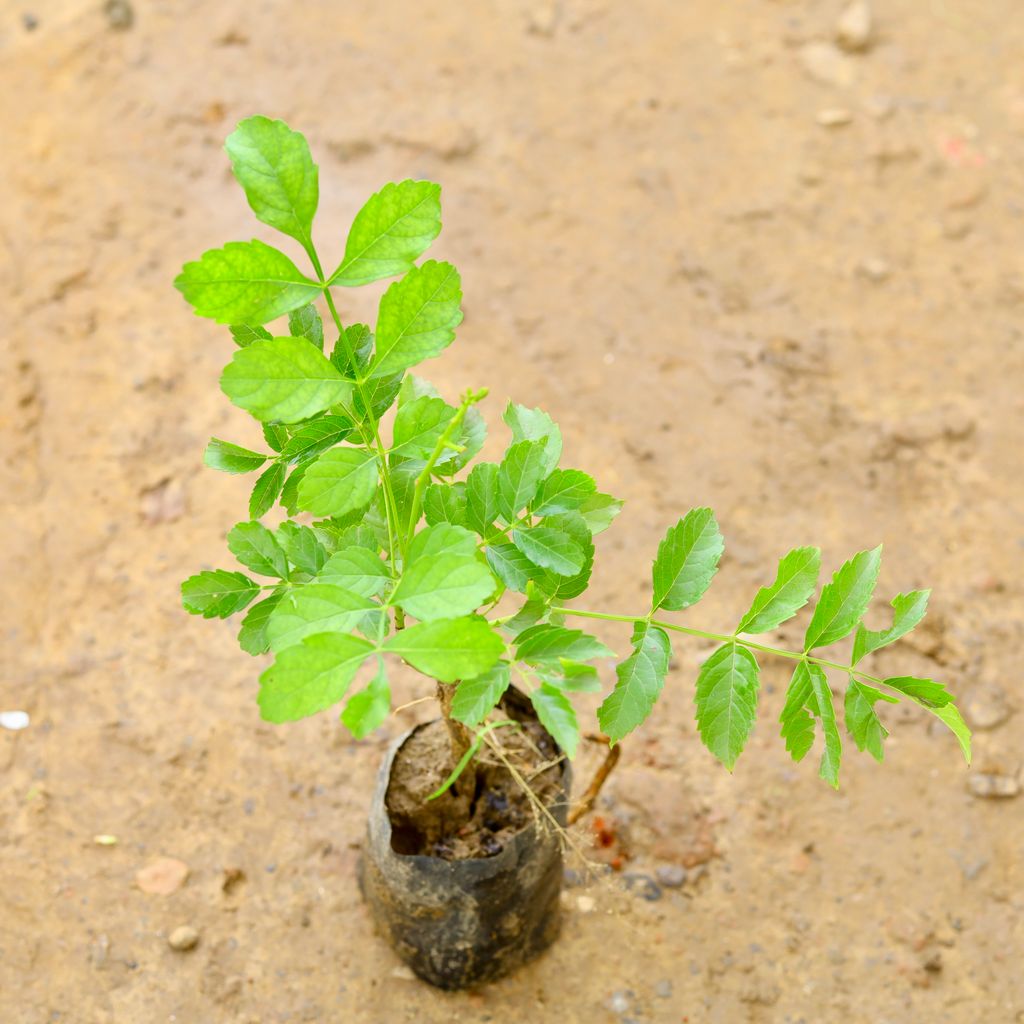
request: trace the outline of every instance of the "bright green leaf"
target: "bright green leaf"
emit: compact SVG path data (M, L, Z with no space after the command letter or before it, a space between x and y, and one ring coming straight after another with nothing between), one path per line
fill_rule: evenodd
M805 650L809 651L815 648L829 645L847 636L856 626L864 614L870 601L879 573L882 549L880 545L874 549L860 552L841 566L833 576L832 581L824 587L805 637Z
M439 523L422 528L413 538L407 551L406 565L410 566L420 558L444 555L457 555L470 558L476 551L476 538L469 530L449 523Z
M277 538L289 561L296 569L315 577L327 562L328 554L314 530L310 527L286 521L278 528Z
M343 633L322 633L306 637L301 644L280 651L274 663L260 677L259 707L264 720L278 723L300 719L325 709L341 700L362 663L374 650L373 645L360 637Z
M882 724L873 705L880 700L891 703L898 703L898 699L857 680L851 678L845 697L844 706L846 727L859 750L869 752L878 762L882 762L884 756L883 742L888 732Z
M451 713L453 718L470 727L479 725L496 706L510 684L510 666L504 662L500 662L477 678L460 680L452 700Z
M424 493L423 508L424 516L428 524L449 523L459 526L466 526L466 486L464 482L449 484L432 483Z
M560 576L548 570L536 581L538 588L552 600L567 600L579 596L587 589L592 571L595 549L592 537L588 526L579 513L570 512L542 519L540 526L552 529L569 538L583 553L583 566L577 574L570 576Z
M396 373L437 355L453 341L455 329L463 319L460 304L462 295L459 274L451 264L429 261L409 271L407 275L389 286L381 300L376 328L375 353L368 373L368 377L378 377Z
M263 423L261 425L264 436L268 444L274 451L279 453L288 441L290 435L288 427L282 424L274 423ZM272 337L267 333L268 338Z
M259 585L242 573L223 570L208 570L188 578L181 585L183 607L192 614L200 614L205 618L225 618L245 608L259 592Z
M555 469L543 482L531 505L531 512L537 516L544 516L571 511L577 511L581 509L586 500L596 492L596 482L587 474L581 471L572 469Z
M350 402L353 385L342 378L337 369L306 338L276 337L269 340L259 341L236 351L232 360L224 370L220 382L222 390L233 403L262 421L275 420L292 423L314 416L333 405Z
M330 582L365 597L377 595L384 590L390 577L387 566L377 553L364 547L356 546L348 546L330 556L317 577L322 582Z
M371 452L356 448L337 448L326 452L308 466L298 486L298 507L319 516L339 516L364 506L372 499L378 480L377 460Z
M941 707L929 707L928 710L948 727L955 734L966 762L969 766L972 758L971 747L971 733L960 713L954 704L950 703Z
M475 557L448 555L422 557L406 568L392 599L409 614L422 621L457 618L474 612L495 591L495 582L488 568Z
M240 563L259 575L272 576L282 579L288 579L288 565L285 553L278 544L272 532L257 521L237 523L227 535L227 546Z
M538 578L541 574L540 570L520 551L512 544L501 543L488 546L485 553L488 564L493 572L509 590L524 593L530 580Z
M865 656L882 647L887 646L910 632L923 619L926 612L930 593L929 589L897 595L890 603L894 610L892 626L888 629L877 631L868 630L862 623L858 624L854 641L851 665L856 664Z
M712 510L708 508L698 508L692 510L674 526L669 529L659 547L653 567L653 598L652 609L682 610L698 602L704 594L717 570L724 543Z
M258 240L247 242L231 242L219 249L208 250L198 261L186 263L174 284L190 304L197 315L210 318L221 324L259 326L312 301L321 292L321 285L303 275L285 254Z
M274 462L257 478L250 496L249 505L249 514L251 520L258 520L271 509L281 493L285 482L286 468L284 464L279 462Z
M256 656L266 653L269 649L269 640L266 634L266 624L270 615L281 599L283 592L276 592L251 607L241 621L241 627L238 634L238 641L242 650L251 655Z
M396 633L385 641L383 649L398 655L419 671L436 680L450 683L460 679L477 677L492 668L504 652L505 643L484 619L476 617L461 618L418 623Z
M813 547L804 547L791 550L780 560L775 581L770 585L759 590L749 610L740 622L737 632L759 634L773 630L797 613L808 601L814 592L820 568L820 550Z
M731 772L746 743L755 723L759 683L759 671L756 659L748 649L734 642L729 642L718 648L703 664L699 673L695 692L696 718L701 738L708 750Z
M303 337L322 352L324 348L324 335L322 319L315 305L311 303L288 313L288 319L289 335L297 337Z
M288 461L309 459L346 439L352 431L352 423L345 417L330 415L324 415L301 425L294 432L281 450L281 457Z
M494 463L478 463L468 474L466 480L466 495L467 499L466 520L469 527L481 536L486 536L498 514L498 480L499 466Z
M669 638L663 629L644 623L637 623L632 639L633 653L616 667L617 681L614 689L599 707L597 714L600 727L614 745L642 723L649 715L664 685L671 653Z
M244 474L255 470L265 463L268 456L216 438L211 438L204 452L204 463L211 468L231 474Z
M575 757L579 738L579 727L575 710L568 698L563 692L547 683L543 683L540 687L530 692L530 700L541 723L570 760Z
M545 441L542 477L549 475L556 467L562 452L562 436L559 428L548 414L539 409L510 403L503 414L504 421L513 432L513 444L527 440Z
M592 535L597 535L607 529L623 507L624 502L614 498L610 495L598 492L586 499L579 510Z
M579 662L588 661L595 658L614 657L614 653L596 638L579 630L548 624L540 624L529 627L516 638L516 659L532 663L559 662L563 659Z
M508 449L499 467L498 476L498 510L507 523L512 523L520 510L532 501L546 473L545 451L546 439L526 440L515 443Z
M558 530L545 526L536 527L513 530L511 536L513 544L534 564L549 570L560 576L570 577L582 570L585 562L585 552L572 538Z
M819 771L820 777L830 783L834 788L838 788L841 753L841 741L831 694L825 673L821 667L815 664L805 662L811 690L809 705L816 715L821 725L824 742Z
M396 415L393 428L393 440L392 455L404 458L430 458L439 440L458 411L439 398L423 396L401 406Z
M372 601L335 585L317 582L304 585L287 592L270 616L267 625L267 634L271 650L278 651L297 644L305 637L320 633L346 633L354 629L366 612L377 607Z
M310 243L312 221L318 206L318 170L312 159L306 139L299 133L290 129L283 121L254 116L240 122L225 144L235 177L243 187L250 206L259 220L307 245Z
M362 690L350 697L341 716L341 721L356 739L362 739L383 724L390 712L391 696L383 659L379 658L377 671L370 683Z
M415 261L429 246L441 230L440 186L432 182L407 180L400 183L388 183L366 203L354 220L347 239L344 260L330 277L330 283L345 286L357 286L379 279L406 273L412 269Z
M925 707L930 708L944 707L952 702L953 698L943 684L930 679L906 676L884 678L882 684L910 697Z
M244 347L255 341L269 339L272 337L271 333L261 326L253 326L242 324L228 326L233 339L239 347Z
M779 719L782 726L781 734L787 750L795 761L800 762L812 748L814 739L814 718L807 707L811 696L811 683L806 661L800 661L793 673L787 691L784 707Z

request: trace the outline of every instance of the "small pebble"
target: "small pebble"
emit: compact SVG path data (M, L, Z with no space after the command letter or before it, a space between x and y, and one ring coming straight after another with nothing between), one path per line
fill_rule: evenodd
M654 990L656 997L664 999L671 998L673 991L673 986L671 980L664 979L656 983Z
M168 939L168 943L173 950L181 952L187 951L195 948L199 941L199 932L194 928L187 925L182 925L175 929L170 935Z
M655 874L658 883L665 888L674 889L680 888L685 884L687 877L686 869L679 865L662 865L657 868Z
M634 995L633 991L627 990L619 990L612 993L608 1001L608 1006L611 1011L621 1016L630 1012Z
M6 711L0 712L0 726L11 731L22 731L30 725L30 716L24 711L16 710L14 711Z
M811 79L821 84L842 87L850 86L854 78L854 69L852 61L832 44L824 42L810 42L800 48L798 56L804 71Z
M130 3L125 0L107 0L104 10L110 27L116 30L126 30L131 28L134 21L134 12Z
M390 976L400 980L415 981L416 977L412 970L405 966L396 966L390 972Z
M845 126L851 123L853 119L853 115L851 111L845 108L827 108L819 111L816 116L816 120L818 124L824 127L833 128Z
M93 837L93 841L96 845L105 846L113 846L117 844L118 840L117 836L110 834L98 834Z
M662 890L655 880L648 875L640 873L626 873L621 877L626 890L643 899L650 902L657 901L662 898Z
M22 15L22 23L25 30L29 32L34 31L39 25L38 19L34 14L27 12Z
M858 52L866 50L871 42L872 30L872 15L868 3L863 0L854 0L842 12L836 24L836 40L842 48L851 52Z
M1018 777L993 773L973 773L968 780L968 788L972 795L981 798L1014 798L1020 793L1020 785Z
M1010 710L1007 705L1005 692L996 686L990 685L979 688L965 700L964 709L967 720L974 729L984 731L994 729L1003 724L1010 716Z
M891 268L887 261L878 257L870 257L862 260L857 269L859 274L868 280L878 284L888 279L891 273Z
M589 913L593 912L596 906L595 900L591 897L582 895L577 897L576 902L578 910L582 913Z

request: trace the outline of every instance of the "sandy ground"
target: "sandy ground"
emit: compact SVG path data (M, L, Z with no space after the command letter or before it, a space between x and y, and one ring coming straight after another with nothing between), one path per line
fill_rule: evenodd
M6 1024L105 1022L783 1022L787 1024L1024 1021L1024 799L973 796L972 772L1020 772L1023 547L1020 431L1024 361L1024 24L1017 0L875 0L875 33L866 52L831 49L838 4L778 0L416 4L388 0L137 3L131 27L115 28L98 0L6 0L0 19L0 294L3 300L0 499L4 504L0 708L29 711L29 729L0 732L0 1016ZM585 466L628 504L616 527L602 537L590 607L635 612L646 600L649 561L665 528L692 504L713 504L727 536L727 561L693 624L728 628L789 546L820 542L827 566L881 540L887 546L878 611L897 590L934 586L933 612L918 641L877 658L880 671L938 675L962 696L979 729L970 773L950 736L913 711L896 711L884 767L849 747L839 794L788 759L776 734L784 668L769 666L756 736L731 778L697 742L690 694L703 647L681 642L657 720L629 742L598 813L640 873L689 864L683 889L624 888L620 874L567 891L564 938L536 965L480 993L443 995L409 978L373 931L353 882L368 796L380 751L415 718L406 712L367 742L351 742L331 715L280 729L260 723L254 698L258 664L236 650L233 625L189 619L178 605L177 582L203 565L228 564L222 536L244 513L247 483L201 468L208 435L255 441L255 431L215 386L232 348L226 330L194 318L169 283L182 262L227 239L252 237L253 222L219 145L236 120L256 111L284 117L307 134L322 168L321 249L337 255L353 210L384 181L424 175L443 182L446 230L435 251L463 270L467 317L455 347L427 372L450 395L468 384L491 386L491 424L508 397L547 408L564 426L567 465ZM169 897L140 892L135 873L161 855L186 862L189 880ZM172 952L166 936L184 923L201 933L194 951ZM421 694L421 680L399 676L398 700ZM593 818L576 835L590 849ZM370 309L372 288L349 308Z

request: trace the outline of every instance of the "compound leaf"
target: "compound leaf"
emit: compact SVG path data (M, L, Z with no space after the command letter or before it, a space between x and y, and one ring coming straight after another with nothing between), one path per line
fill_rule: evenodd
M258 702L264 720L278 723L297 720L325 709L341 700L362 663L374 650L373 645L359 637L344 633L320 633L305 638L301 643L281 651L272 666L261 675Z
M283 121L254 116L240 122L225 144L235 177L243 187L251 209L259 220L307 245L310 243L312 221L318 205L318 170L312 159L306 139L299 133L290 129Z
M453 341L455 329L463 319L460 305L462 294L459 274L451 264L433 261L428 261L411 270L387 289L380 303L376 328L375 351L367 376L378 377L399 372L437 355Z
M284 253L256 239L249 242L230 242L221 248L206 251L198 261L186 263L174 284L199 316L210 318L221 324L259 326L312 301L321 291L321 285L303 275Z
M440 185L431 182L408 180L399 183L389 183L367 201L354 220L347 239L344 259L331 276L329 283L345 286L358 286L375 280L408 272L413 268L414 262L429 246L441 230Z
M306 339L288 336L259 341L236 351L232 360L224 370L220 382L222 390L233 403L263 421L276 420L286 423L294 423L322 412L333 405L350 402L353 384L343 378L333 364Z
M856 626L864 614L870 601L879 573L882 549L880 545L874 549L860 552L841 566L834 574L831 582L824 587L805 637L805 650L810 651L817 647L829 645L847 636Z
M813 547L804 547L791 550L780 560L775 581L771 585L760 589L748 611L741 620L737 632L757 634L771 631L793 616L808 602L816 587L820 565L820 550Z
M394 634L385 641L383 649L396 654L424 674L439 681L450 683L460 679L477 677L492 668L501 656L505 648L504 641L484 619L473 616L414 624Z
M652 609L682 610L695 604L704 594L717 570L724 543L712 510L708 508L697 508L692 510L674 526L669 529L659 547L653 567L653 597Z

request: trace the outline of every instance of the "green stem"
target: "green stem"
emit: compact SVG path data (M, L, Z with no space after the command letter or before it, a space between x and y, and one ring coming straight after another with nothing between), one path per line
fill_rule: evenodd
M723 643L735 643L746 648L790 660L803 661L838 670L851 675L855 675L874 683L881 684L883 680L863 672L851 666L812 656L805 652L796 652L773 647L750 641L735 634L724 634L687 627L644 616L631 616L585 611L559 606L552 606L550 611L566 615L592 619L627 623L648 622L652 625L670 631Z

